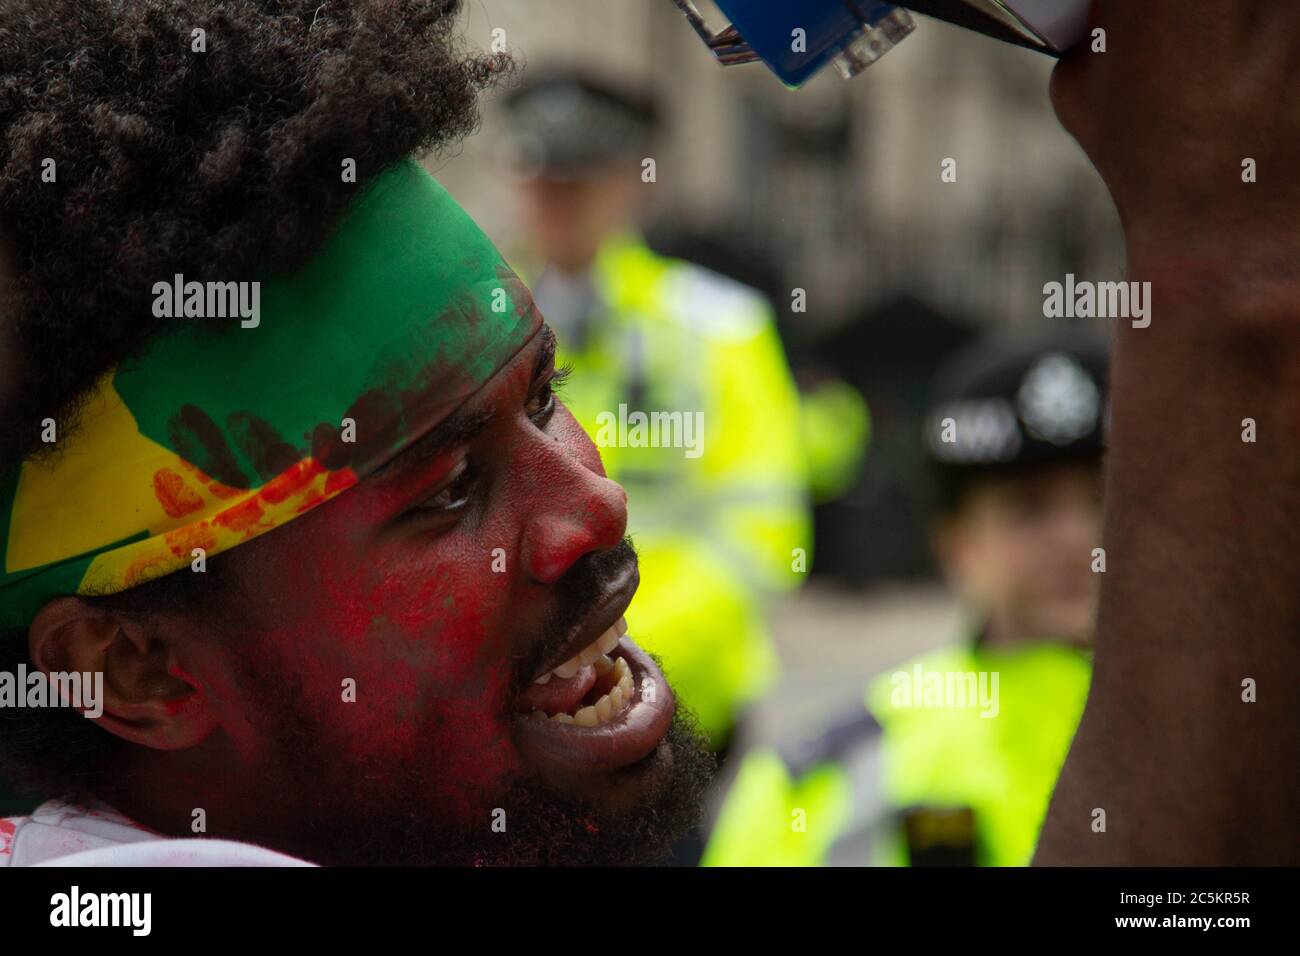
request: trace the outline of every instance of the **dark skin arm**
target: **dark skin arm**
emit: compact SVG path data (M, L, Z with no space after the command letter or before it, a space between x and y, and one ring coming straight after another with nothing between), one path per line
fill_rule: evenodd
M1112 427L1104 540L1106 555L1091 696L1053 798L1035 859L1037 864L1295 864L1300 854L1300 419L1300 4L1250 0L1198 0L1194 19L1180 0L1099 0L1092 19L1108 32L1109 53L1078 52L1060 66L1052 87L1058 113L1104 175L1125 225L1131 280L1152 282L1152 324L1143 330L1121 323L1112 376ZM1251 157L1258 165L1258 182L1242 182L1242 162ZM1256 421L1257 441L1243 442L1243 418ZM1242 701L1246 679L1256 682L1257 702ZM1106 813L1105 833L1092 828L1096 807Z

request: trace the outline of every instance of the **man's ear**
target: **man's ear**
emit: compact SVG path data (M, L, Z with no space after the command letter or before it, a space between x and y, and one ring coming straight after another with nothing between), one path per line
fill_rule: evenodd
M184 677L173 643L164 635L153 634L137 620L68 595L45 604L29 628L29 653L32 661L43 673L59 672L102 673L102 715L94 719L105 729L131 742L161 750L178 750L198 745L219 725L204 691Z

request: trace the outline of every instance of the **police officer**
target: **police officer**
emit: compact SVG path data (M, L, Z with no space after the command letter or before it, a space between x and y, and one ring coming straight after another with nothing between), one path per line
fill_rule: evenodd
M726 746L742 708L771 685L778 664L763 612L766 596L797 586L807 568L810 528L808 469L801 434L800 405L769 305L759 293L710 271L651 251L636 223L655 186L652 146L658 111L648 97L603 78L564 70L535 77L513 92L505 104L529 246L513 257L559 341L559 359L574 371L560 391L569 408L600 446L606 470L629 492L629 530L640 553L641 587L626 617L640 644L661 657L668 677L717 749Z
M960 642L881 674L866 690L867 709L831 720L827 732L792 751L761 750L748 755L718 819L704 861L713 864L864 862L921 865L1024 865L1029 862L1053 787L1081 714L1091 676L1090 642L1098 577L1106 569L1100 539L1101 462L1106 416L1105 344L1083 331L1058 330L1028 338L988 337L948 362L936 378L923 436L937 487L933 547L946 579L961 601L968 620Z

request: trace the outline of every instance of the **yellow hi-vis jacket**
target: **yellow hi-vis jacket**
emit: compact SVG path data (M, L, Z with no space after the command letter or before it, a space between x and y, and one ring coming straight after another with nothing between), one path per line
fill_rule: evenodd
M742 706L764 692L776 678L778 662L764 616L764 597L799 585L809 567L811 528L807 462L801 434L800 404L768 303L758 292L694 265L654 254L637 235L627 234L603 246L589 274L597 303L580 339L557 327L558 359L574 371L560 397L599 447L608 474L629 492L629 532L640 555L641 587L627 615L631 637L660 658L673 689L716 746L726 739Z
M957 646L926 655L879 676L865 692L870 722L838 722L837 729L787 755L766 747L746 754L709 838L702 865L822 865L839 862L880 864L1021 866L1029 864L1055 783L1080 718L1091 677L1091 655L1062 644L1043 642L1002 649Z

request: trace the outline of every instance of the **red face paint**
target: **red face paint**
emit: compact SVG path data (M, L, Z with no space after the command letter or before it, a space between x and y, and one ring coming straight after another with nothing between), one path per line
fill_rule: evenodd
M204 640L205 699L218 712L238 763L226 776L254 778L265 818L308 804L334 820L356 818L383 806L434 817L444 825L486 826L507 785L528 772L513 739L513 692L521 659L535 650L537 636L557 606L557 585L585 554L619 545L626 527L625 494L605 477L595 446L561 405L542 427L528 414L539 344L534 342L496 375L468 404L493 416L485 431L461 447L446 449L425 467L367 479L340 496L230 553L241 599L238 640L253 648L258 687L251 691L223 652L223 621L213 621ZM276 749L281 727L260 722L267 709L247 697L268 687L311 728L309 740L295 742L296 753ZM475 476L468 504L449 516L426 509L450 476L464 465ZM256 520L256 507L227 516L228 528ZM329 778L302 779L300 767L309 761ZM494 549L504 554L505 572L494 571Z

